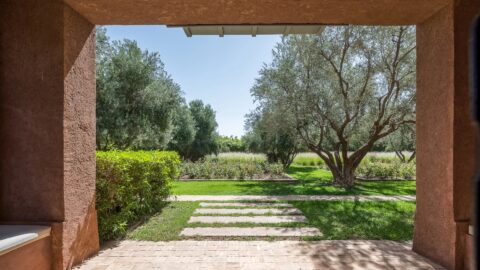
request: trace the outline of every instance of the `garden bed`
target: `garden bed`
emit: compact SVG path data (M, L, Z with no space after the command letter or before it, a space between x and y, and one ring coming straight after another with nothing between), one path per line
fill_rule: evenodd
M231 156L211 156L202 161L196 162L183 162L180 170L181 180L209 180L213 179L226 180L281 180L286 179L291 180L291 178L285 175L281 164L267 162L265 158L261 158L256 155L248 155L250 154L240 155L236 154Z

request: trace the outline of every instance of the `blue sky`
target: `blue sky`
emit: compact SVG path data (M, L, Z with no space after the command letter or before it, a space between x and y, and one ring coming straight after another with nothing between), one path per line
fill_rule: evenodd
M254 108L253 100L250 95L250 89L253 85L263 64L271 61L271 51L279 40L281 36L258 36L254 38L249 36L226 36L222 38L215 36L194 36L188 39L181 28L167 28L163 26L107 26L107 33L111 40L128 39L136 40L142 49L159 52L164 63L167 71L181 87L188 102L194 99L200 99L211 105L216 112L217 121L219 125L218 130L221 135L231 135L240 136L244 134L244 115Z

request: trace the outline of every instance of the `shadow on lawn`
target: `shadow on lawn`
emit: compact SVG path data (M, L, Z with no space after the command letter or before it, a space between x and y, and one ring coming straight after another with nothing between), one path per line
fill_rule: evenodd
M415 202L372 202L344 201L328 202L324 201L316 202L307 202L290 202L297 208L302 211L307 218L309 225L320 229L324 236L324 239L364 239L387 240L403 241L412 239L413 233L413 223L415 208Z

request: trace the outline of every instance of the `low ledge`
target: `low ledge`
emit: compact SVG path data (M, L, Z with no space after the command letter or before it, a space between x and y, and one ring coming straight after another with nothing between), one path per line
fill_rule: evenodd
M49 226L31 225L0 225L0 256L33 242L44 238L50 236L51 229Z

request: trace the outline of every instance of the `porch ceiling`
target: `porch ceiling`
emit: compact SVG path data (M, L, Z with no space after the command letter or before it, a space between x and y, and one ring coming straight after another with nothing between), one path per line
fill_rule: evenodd
M454 0L317 0L224 0L144 0L140 1L124 0L63 0L92 23L101 25L112 24L126 25L145 24L189 25L200 24L307 24L414 24L423 21Z

